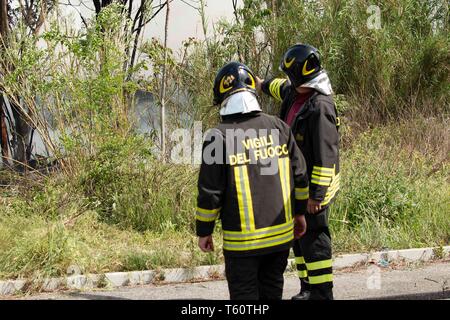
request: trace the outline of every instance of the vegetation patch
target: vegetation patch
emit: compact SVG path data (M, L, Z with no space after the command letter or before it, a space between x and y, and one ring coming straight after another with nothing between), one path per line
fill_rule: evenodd
M43 279L47 277L65 277L76 265L81 274L213 265L223 263L220 221L214 234L215 252L205 254L198 249L194 226L198 166L191 164L175 164L168 157L176 142L166 141L167 155L159 155L161 145L157 129L139 130L136 122L160 120L154 113L146 112L136 121L136 92L153 94L152 109L159 110L165 78L166 131L170 133L179 128L193 129L199 120L203 131L219 122L218 108L211 108L213 76L229 60L245 61L262 79L282 75L277 69L283 53L294 42L307 42L319 48L331 79L341 120L341 162L342 188L331 210L330 220L335 254L431 246L437 248L450 244L450 190L449 73L450 49L447 1L394 0L378 4L382 16L380 29L367 28L369 1L246 1L234 11L235 21L217 21L214 30L208 30L204 13L204 1L199 1L206 40L187 39L179 52L174 52L155 39L133 45L136 34L124 8L115 1L101 10L78 29L57 10L48 15L45 31L32 33L26 25L18 23L0 48L0 92L22 116L22 120L39 133L51 157L34 159L36 163L22 163L20 171L10 163L0 171L0 279ZM263 111L276 115L280 104L260 96Z

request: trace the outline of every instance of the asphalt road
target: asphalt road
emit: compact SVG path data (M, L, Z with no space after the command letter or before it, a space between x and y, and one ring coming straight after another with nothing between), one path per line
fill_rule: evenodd
M450 261L416 266L403 266L380 268L374 265L353 270L335 272L335 285L334 294L336 299L392 299L413 300L450 299ZM150 285L118 288L110 290L80 291L49 293L20 297L20 299L50 299L54 300L77 299L98 299L102 300L117 299L162 300L183 299L217 299L221 300L229 299L226 281L210 281L208 282L159 285ZM288 299L298 292L298 280L294 273L286 273L285 280L284 299Z

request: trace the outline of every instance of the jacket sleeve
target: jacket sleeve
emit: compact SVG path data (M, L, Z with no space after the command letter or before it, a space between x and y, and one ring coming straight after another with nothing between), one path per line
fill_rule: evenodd
M287 93L290 86L290 82L288 80L279 78L272 78L274 79L267 80L262 83L261 88L264 93L267 94L272 97L281 102L285 97Z
M208 135L203 144L202 151L202 161L199 174L198 183L198 192L196 212L196 234L200 237L211 235L214 229L215 221L219 218L222 205L223 197L226 186L226 166L224 161L211 161L216 158L216 153L220 151L210 147L223 147L223 139L216 129L214 134Z
M339 136L337 126L337 117L334 105L326 102L317 102L310 118L310 128L312 128L312 145L313 165L310 184L310 198L321 201L324 199L328 189L335 175L335 171L339 155L338 150Z
M288 147L291 164L293 172L295 189L295 215L305 215L307 206L307 201L309 197L309 191L307 169L306 162L304 157L301 151L297 145L294 137L291 130L289 128L289 134Z

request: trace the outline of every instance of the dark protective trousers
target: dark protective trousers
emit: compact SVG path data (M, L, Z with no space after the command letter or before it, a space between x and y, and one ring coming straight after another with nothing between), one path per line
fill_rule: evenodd
M225 257L225 271L231 300L281 300L283 291L284 280L283 275L287 265L289 250L282 251L258 256L244 257Z
M314 296L319 296L319 298L327 299L332 298L333 277L332 270L332 255L331 238L328 226L328 207L316 216L307 214L306 218L307 222L307 231L303 237L294 242L294 251L297 269L302 286L302 291L307 290L314 292Z

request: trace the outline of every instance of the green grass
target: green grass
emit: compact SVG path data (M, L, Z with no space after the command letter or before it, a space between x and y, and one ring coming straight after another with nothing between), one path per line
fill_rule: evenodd
M0 196L0 279L28 277L63 276L69 267L75 265L84 273L97 273L217 264L222 262L220 227L215 232L216 251L210 255L200 252L194 232L194 213L197 171L189 168L163 164L150 159L146 166L134 165L130 162L110 167L106 173L114 179L96 179L94 183L87 183L93 176L88 169L78 177L53 176L46 180L36 182L32 188L15 187L3 190ZM449 134L445 119L419 118L372 129L352 139L348 125L343 128L343 138L348 146L342 150L342 190L331 212L331 225L335 253L368 251L386 248L404 248L446 245L450 244L449 193Z
M131 152L127 154L110 152L107 157L101 154L78 170L79 174L72 176L57 174L33 182L32 187L26 187L28 180L14 181L10 188L2 190L0 197L0 278L62 276L70 266L75 265L84 272L99 273L117 271L153 269L164 267L189 267L193 265L216 264L221 260L220 250L208 255L199 252L194 231L194 215L196 178L197 170L191 167L163 164L149 156L136 157L136 153ZM219 233L216 240L220 246Z
M402 248L445 245L450 244L450 219L448 215L450 211L449 164L449 130L446 120L418 118L413 123L405 121L374 129L365 133L347 150L342 153L342 173L343 177L342 190L336 203L332 208L331 215L335 247L336 251L362 251L379 249L384 247L393 248Z
M200 253L196 248L196 239L192 233L187 231L139 232L132 230L123 230L100 221L97 215L93 212L87 212L70 227L64 225L60 222L54 221L48 222L36 215L31 218L14 215L2 215L0 219L0 279L23 278L40 278L46 276L64 276L70 266L76 266L84 273L100 273L120 271L142 270L172 267L189 267L193 265L214 264L220 263L220 250L208 255ZM217 237L216 242L220 242Z

